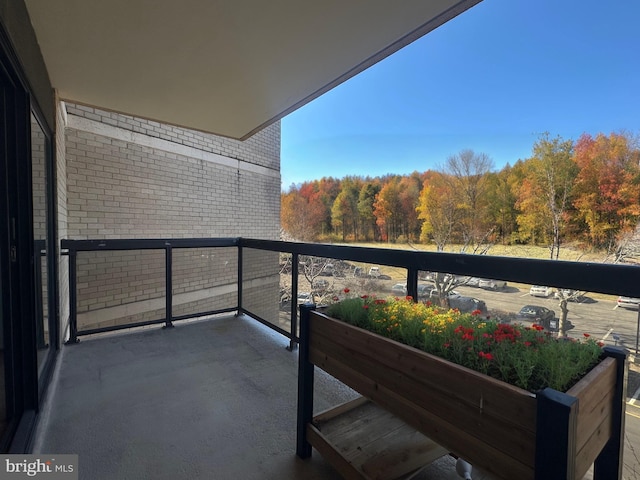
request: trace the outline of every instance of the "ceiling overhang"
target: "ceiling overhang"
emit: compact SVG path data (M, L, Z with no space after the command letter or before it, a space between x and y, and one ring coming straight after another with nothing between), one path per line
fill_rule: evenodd
M285 0L54 0L25 0L52 84L61 99L229 137L244 139L434 29L481 0L327 0L317 1Z

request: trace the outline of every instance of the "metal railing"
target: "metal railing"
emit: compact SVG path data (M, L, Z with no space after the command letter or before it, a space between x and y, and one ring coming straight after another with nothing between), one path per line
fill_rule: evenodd
M164 323L164 327L171 327L174 321L234 311L238 314L246 314L277 331L290 339L290 348L294 349L298 341L297 332L297 303L291 300L290 311L291 322L288 331L244 307L243 296L244 249L251 249L291 254L292 299L296 300L298 293L299 260L300 255L405 268L407 273L406 286L408 295L418 299L418 275L420 271L443 272L451 274L495 279L537 285L551 285L555 287L634 297L640 297L640 267L629 265L544 260L464 254L444 253L275 241L241 238L194 238L188 239L125 239L103 240L62 240L61 247L69 256L70 310L70 342L77 342L78 336L145 325ZM90 329L78 330L77 317L77 269L76 260L78 252L140 250L146 249L164 250L165 260L165 317L141 322ZM177 316L173 314L172 285L174 262L172 253L175 248L217 248L221 247L237 247L237 302L232 307Z

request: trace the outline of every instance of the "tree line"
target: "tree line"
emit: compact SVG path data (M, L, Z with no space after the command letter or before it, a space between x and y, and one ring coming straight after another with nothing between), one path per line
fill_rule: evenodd
M301 241L368 241L434 243L440 251L448 244L461 245L461 251L481 253L494 243L548 245L551 258L557 258L562 242L579 242L585 247L613 251L621 245L621 240L635 230L640 219L640 148L635 137L625 132L593 135L583 134L576 142L544 134L534 143L531 157L505 166L499 171L494 170L491 158L487 154L465 149L447 158L442 167L408 175L389 175L378 177L349 176L339 179L328 177L293 186L281 194L281 225L290 236Z

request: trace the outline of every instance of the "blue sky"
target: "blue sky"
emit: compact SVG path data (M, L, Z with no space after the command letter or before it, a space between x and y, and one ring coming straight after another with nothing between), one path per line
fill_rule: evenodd
M327 176L403 174L439 168L448 157L468 148L491 156L496 170L530 156L533 144L543 132L575 140L583 133L628 131L640 135L640 0L485 0L470 10L283 119L281 161L282 187Z

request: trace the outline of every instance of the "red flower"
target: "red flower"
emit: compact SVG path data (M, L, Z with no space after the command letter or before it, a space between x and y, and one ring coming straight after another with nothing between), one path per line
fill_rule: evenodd
M583 333L583 334L585 338L589 338L591 335L588 333Z
M348 288L344 288L343 292L346 294L350 292L350 289Z
M481 350L478 354L480 358L482 358L489 361L493 360L493 357L491 353L486 353L482 351Z
M369 305L366 304L364 305L363 306L364 309L369 309Z
M450 343L447 343L443 344L444 349L445 348L449 348L450 347Z
M597 344L599 347L603 347L605 345L604 342L600 341L598 341Z
M476 309L477 310L473 310L471 313L472 316L477 316L481 314L482 312L480 310Z
M525 340L524 345L528 347L532 345L531 342L527 341L526 342Z
M412 301L413 299L413 297L408 295L407 297L406 295L405 299L408 301Z
M369 298L369 295L365 295L367 294L361 296L362 299L366 299Z

